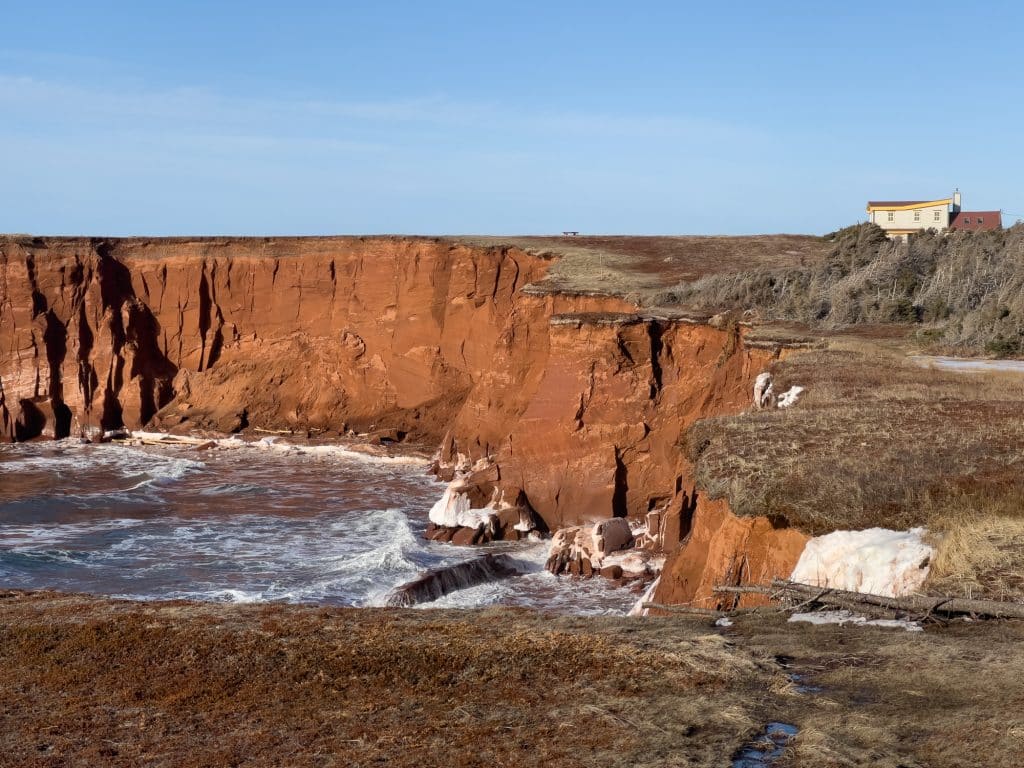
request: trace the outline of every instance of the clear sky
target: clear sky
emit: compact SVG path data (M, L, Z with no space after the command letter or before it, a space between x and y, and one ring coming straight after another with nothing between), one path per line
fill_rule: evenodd
M570 228L593 234L823 232L863 219L865 200L947 196L958 185L968 208L1024 212L1024 4L1013 2L636 2L569 1L187 2L33 2L0 0L0 231L63 234L546 233Z

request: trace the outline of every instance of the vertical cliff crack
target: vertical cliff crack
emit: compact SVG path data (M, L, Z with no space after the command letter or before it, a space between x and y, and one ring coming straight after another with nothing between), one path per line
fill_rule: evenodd
M33 319L43 314L48 308L45 297L40 290L37 279L34 256L30 254L25 258L26 272L30 287L32 303L32 317Z
M627 500L628 486L628 468L623 459L622 451L616 446L614 450L615 460L614 488L612 500L612 511L614 517L626 517L628 510Z
M158 313L162 312L163 301L167 285L167 268L166 264L162 264L159 273L160 293L160 297L157 308Z
M211 297L205 261L202 266L198 291L199 304L198 321L198 328L200 339L200 356L197 371L203 371L205 366L207 350L207 334L210 328Z
M521 272L520 266L517 260L510 257L509 259L514 267L513 278L511 289L511 293L513 296L516 292L518 287L518 282Z
M662 385L663 371L660 358L662 353L663 345L662 337L663 329L660 324L655 319L647 324L651 347L651 352L650 356L651 360L653 383L651 389L651 399L656 400L662 389Z
M2 378L0 378L0 426L5 434L13 434L15 429L15 425L9 409L6 403L6 398L3 386Z
M78 384L83 398L85 415L91 412L92 402L98 383L98 379L94 368L91 362L91 357L94 341L94 335L89 324L85 301L79 304L77 361L78 365Z
M46 324L43 338L49 369L48 395L53 416L53 429L55 438L60 439L70 436L71 412L63 398L62 366L67 352L67 328L52 310L48 310L45 316Z
M494 281L490 296L492 301L496 300L498 295L502 272L502 261L499 260L496 265Z

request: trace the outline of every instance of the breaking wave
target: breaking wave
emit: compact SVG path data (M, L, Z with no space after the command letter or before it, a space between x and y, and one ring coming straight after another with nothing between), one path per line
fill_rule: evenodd
M416 466L343 451L298 451L287 448L203 451L198 461L194 449L82 445L66 441L0 447L0 577L6 587L82 591L134 599L196 599L229 603L280 601L382 607L393 589L426 573L459 565L488 552L506 555L520 575L452 592L422 607L466 607L497 604L527 605L574 613L624 612L636 597L599 580L587 582L556 578L544 570L545 544L494 544L484 548L460 548L423 539L429 509L444 487Z

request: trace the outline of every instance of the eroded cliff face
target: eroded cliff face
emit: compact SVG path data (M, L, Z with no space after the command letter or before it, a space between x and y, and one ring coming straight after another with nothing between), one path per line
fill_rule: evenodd
M0 413L2 436L31 437L41 431L62 436L90 428L137 427L150 422L163 427L237 429L248 425L329 430L387 425L433 438L454 417L481 370L485 370L502 336L518 324L513 300L522 285L541 276L546 265L541 259L500 249L478 251L426 239L299 238L279 240L41 240L0 245L0 377L4 394Z
M725 608L738 606L741 601L737 596L715 594L715 586L770 583L773 578L789 578L809 538L806 534L763 517L739 517L732 513L726 500L712 500L698 494L691 518L692 524L688 535L682 543L671 550L653 597L654 602L665 604L689 603L704 608ZM768 603L767 597L762 595L744 595L741 600L744 606Z
M213 239L25 239L0 241L0 438L23 439L147 425L166 430L280 428L338 433L387 429L441 446L441 460L494 458L497 486L507 499L524 498L549 528L612 516L640 517L658 509L666 550L688 543L668 564L658 596L677 601L705 595L720 574L724 549L698 544L707 531L724 531L727 512L705 505L678 446L684 432L696 419L746 408L754 379L772 359L772 352L745 347L740 328L716 328L673 317L644 314L624 300L606 296L567 295L526 288L543 280L549 261L513 248L482 248L423 238L342 238ZM745 537L726 533L752 552L763 540L773 553L776 543L769 523L737 521L750 529Z

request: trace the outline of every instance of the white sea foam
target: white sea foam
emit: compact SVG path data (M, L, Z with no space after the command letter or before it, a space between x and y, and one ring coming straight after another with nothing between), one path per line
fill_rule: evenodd
M106 519L104 520L75 523L4 524L0 529L0 545L13 548L22 547L30 547L39 548L59 545L83 536L101 534L106 532L121 531L143 524L143 519Z
M426 541L422 536L427 511L444 486L424 474L388 464L409 464L407 459L390 462L331 445L309 453L290 448L262 449L239 446L193 453L193 447L136 447L116 444L59 446L39 443L0 447L0 487L4 473L18 471L37 480L23 483L18 496L0 497L0 561L4 585L28 588L48 587L141 599L189 598L230 602L294 601L351 605L380 605L392 589L428 571L466 561L488 551L507 553L522 575L429 604L444 607L490 604L526 605L568 613L622 613L635 596L601 579L581 580L555 577L545 571L546 544L499 542L483 548L466 548Z
M238 437L218 438L204 438L173 435L169 433L138 431L133 431L130 436L132 440L145 441L149 445L160 445L197 448L209 446L219 449L241 449L269 451L277 454L351 460L374 464L384 464L414 466L424 466L428 464L428 460L422 457L401 455L393 456L358 450L339 444L328 444L308 445L287 442L278 436L267 436L254 441L245 440Z
M0 463L0 473L47 474L59 480L72 481L87 473L110 473L118 478L136 481L127 487L110 487L95 491L77 491L74 496L89 497L142 489L147 486L173 482L190 473L200 471L206 466L203 462L182 457L157 455L137 449L119 446L73 443L55 450L56 443L34 444L31 452L5 452L6 459Z

